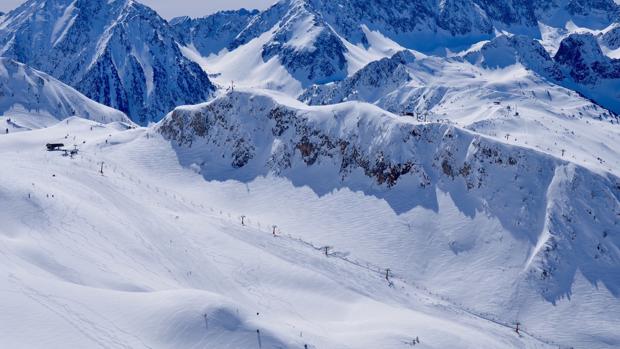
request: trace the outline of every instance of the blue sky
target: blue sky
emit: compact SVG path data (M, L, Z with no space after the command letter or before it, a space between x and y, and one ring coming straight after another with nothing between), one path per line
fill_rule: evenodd
M195 17L202 16L222 9L253 8L263 9L276 2L276 0L137 0L153 8L166 18L170 18L182 15L189 15ZM26 0L0 0L0 11L9 11L25 1Z

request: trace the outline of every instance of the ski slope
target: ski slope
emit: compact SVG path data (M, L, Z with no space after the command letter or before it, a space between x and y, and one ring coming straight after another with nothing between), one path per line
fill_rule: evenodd
M210 347L245 348L258 347L259 336L262 348L319 348L402 348L418 336L421 348L550 348L555 347L524 332L519 336L510 327L482 318L414 283L393 276L389 287L382 270L333 249L328 257L310 245L287 235L296 232L277 228L277 237L272 236L272 224L279 224L273 215L248 215L242 227L238 213L229 209L236 197L221 198L213 187L233 193L226 183L206 183L193 171L179 167L168 144L145 129L126 129L118 124L103 125L75 118L46 129L1 136L3 175L0 181L0 266L3 276L0 285L0 319L5 335L0 337L0 347L93 348L195 348ZM66 134L86 143L74 159L43 150L44 142L62 140ZM286 186L272 178L277 190ZM195 185L194 196L184 192ZM282 193L267 193L273 199ZM103 175L98 171L103 160Z
M417 208L405 214L396 214L386 200L343 187L321 195L284 177L267 174L249 181L207 179L198 165L188 165L179 149L150 128L131 129L119 123L105 125L73 117L49 128L0 136L3 175L0 181L0 267L4 271L0 290L0 321L10 335L0 337L0 346L9 347L232 348L260 347L265 348L405 348L418 336L421 348L557 348L589 343L611 348L620 342L614 332L617 299L605 288L595 289L578 273L570 298L559 299L555 306L509 281L523 264L525 255L507 251L526 251L528 243L503 232L496 219L484 215L464 216L455 206L453 194L438 193L438 211ZM44 143L69 140L80 145L81 153L72 159L57 152L44 152ZM490 296L503 293L518 303L507 307L503 301L489 302ZM470 229L495 233L468 240L466 233ZM517 320L522 324L520 337L513 329ZM387 267L391 269L388 285L385 275ZM485 285L466 291L473 283ZM332 246L325 257L324 246ZM506 277L497 279L503 269Z
M163 20L156 12L134 0L85 1L31 0L0 19L0 51L47 73L4 57L0 62L0 348L298 348L327 349L406 348L620 348L620 153L615 145L620 136L617 89L620 73L618 22L620 8L609 0L503 2L480 0L427 2L406 0L281 0L265 11L228 11L197 19ZM46 143L64 143L66 151L46 152ZM144 127L136 127L125 114L93 100L118 108Z

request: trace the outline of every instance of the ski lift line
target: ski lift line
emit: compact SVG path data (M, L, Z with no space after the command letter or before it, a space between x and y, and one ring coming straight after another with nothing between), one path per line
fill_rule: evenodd
M492 314L483 314L476 311L461 304L457 303L446 297L435 293L423 286L418 285L407 280L403 277L397 274L390 273L390 277L425 293L429 296L439 299L450 304L457 309L471 316L476 317L513 330L513 325L499 320ZM336 252L330 254L330 257L339 259L349 264L383 276L386 269L368 262L364 262L356 259L354 260L338 254ZM317 246L312 243L290 234L282 234L280 231L279 237L284 237L290 240L310 248L316 251L321 251L325 250L325 246ZM551 345L559 345L552 341L546 340L520 327L520 332L529 336L543 343ZM233 216L228 212L220 211L221 215L225 214L229 217ZM210 216L217 218L215 213ZM219 218L222 222L226 221L223 218ZM230 217L226 222L229 223Z
M447 297L435 293L426 288L408 280L399 274L390 270L389 277L425 293L429 296L436 298L448 303L456 309L473 317L488 321L514 331L514 326L508 322L502 321L492 314L484 314L456 302ZM385 272L387 268L379 266L369 262L356 259L351 259L336 252L329 253L329 257L338 259L353 266L378 274L381 278L385 278ZM284 234L281 232L276 236L293 241L319 252L323 252L326 246L318 246L299 237L295 237L289 233ZM518 331L544 344L558 346L562 348L559 344L536 335L530 332L521 326ZM232 213L220 210L220 222L231 224ZM209 215L213 218L218 218L218 214L214 213ZM174 193L175 200L179 202L176 193ZM178 195L179 198L185 198L181 195ZM133 176L129 178L133 181ZM163 192L168 196L167 192Z

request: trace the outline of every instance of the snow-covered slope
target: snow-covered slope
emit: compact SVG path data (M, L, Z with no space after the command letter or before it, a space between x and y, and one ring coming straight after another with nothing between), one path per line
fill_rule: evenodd
M449 122L483 133L498 140L536 149L594 169L620 173L620 153L609 144L614 144L620 135L620 127L618 117L575 93L550 81L553 76L564 77L564 73L539 45L529 46L530 40L501 37L465 55L466 61L460 58L446 59L434 57L422 57L415 59L414 55L406 51L389 58L374 62L342 82L310 87L299 98L306 103L317 105L330 104L356 100L369 102L389 111L419 120ZM526 69L532 67L542 74ZM514 50L525 46L527 50Z
M235 92L203 105L178 108L163 121L158 131L173 143L181 164L200 172L209 181L238 181L249 185L274 174L284 178L295 187L326 200L342 190L356 192L361 197L374 197L385 205L385 214L398 220L399 228L373 226L372 233L348 220L356 228L320 229L291 224L304 232L307 239L331 239L354 255L381 265L389 265L394 272L430 288L441 287L451 297L480 311L537 322L535 332L551 333L550 327L533 319L559 320L567 306L577 308L573 318L607 318L600 313L608 306L617 307L620 240L615 232L620 221L620 179L614 175L596 173L567 161L525 148L503 144L446 124L419 124L366 104L352 103L323 107L309 107L286 98L257 93ZM553 336L584 340L589 336L576 327L566 324L573 334L561 330ZM591 297L587 307L569 300L573 297ZM494 287L479 287L492 279ZM488 300L479 305L477 296ZM606 327L616 321L608 318ZM551 304L562 304L556 310ZM591 283L582 284L582 278Z
M0 123L3 134L7 129L11 132L28 130L34 128L48 126L68 117L77 115L84 118L103 123L118 122L124 122L131 123L125 114L119 111L94 102L75 90L50 76L7 58L0 58L0 115L4 117Z
M236 37L249 23L258 12L256 9L251 11L244 9L233 11L223 11L207 16L200 18L178 17L171 20L170 24L176 31L182 45L189 46L193 48L204 57L219 53L221 50L228 49L229 45Z
M198 65L186 59L177 46L175 34L167 22L151 9L132 0L95 1L79 0L30 0L3 17L0 26L0 55L10 57L47 73L70 85L94 100L125 112L135 121L143 124L161 119L167 112L178 105L205 101L214 89L207 76Z
M250 14L246 12L218 14L194 21L192 25L178 24L179 32L187 57L199 63L222 84L228 85L232 79L244 86L273 89L275 84L265 82L270 72L279 77L281 90L290 94L300 92L289 88L296 83L306 88L311 83L322 84L343 79L354 74L364 66L406 48L442 56L450 55L485 40L491 40L499 34L508 33L523 35L530 41L542 39L543 47L556 51L561 41L572 33L585 31L602 32L619 20L620 7L611 0L593 1L543 1L539 0L490 2L480 0L431 2L427 1L281 0L265 11ZM243 70L251 69L246 75L233 73L240 64ZM197 30L199 26L218 29ZM255 54L260 54L260 61L256 63ZM248 58L239 63L239 56ZM281 69L286 71L288 76L282 76ZM218 52L218 57L207 57ZM216 39L209 38L214 32ZM222 62L233 62L228 66Z
M0 19L0 55L18 58L79 89L96 100L120 108L141 124L165 118L145 129L126 124L122 113L100 106L51 77L8 59L0 58L0 109L11 132L0 132L0 301L1 347L252 348L477 348L619 348L620 280L620 107L617 32L620 7L611 0L281 0L265 11L228 11L197 19L177 18L169 23L134 0L31 0ZM69 140L81 149L74 155L45 151L45 143Z
M344 236L333 235L339 241L326 257L320 246L334 242L317 229L315 237L287 226L291 218L311 228L314 223L334 222L330 217L357 211L350 201L356 194L350 191L335 192L331 204L272 176L256 183L206 181L192 170L180 167L173 147L150 129L126 130L113 124L105 126L74 117L49 129L0 136L3 171L0 180L0 300L2 331L0 347L93 348L255 348L404 348L417 338L421 348L556 348L544 334L528 334L532 323L522 324L520 337L513 331L512 317L494 319L470 310L421 286L423 279L408 280L399 272L385 277L385 266L365 263L359 249L346 253L352 242L344 244L350 222L346 217L341 225ZM85 142L79 155L71 158L43 150L45 141L63 140L66 135ZM241 187L247 195L259 189L248 201L266 200L241 222L242 211L232 210ZM289 197L306 196L309 210L296 216L276 208ZM358 197L356 201L368 208L386 208L373 197ZM366 231L358 231L358 248L369 248ZM325 220L310 218L321 203ZM597 330L607 334L605 320L599 321ZM278 225L275 238L272 234L273 224ZM303 236L314 243L298 240Z
M261 93L235 92L206 105L179 108L156 128L127 130L114 124L106 126L76 118L47 129L0 136L4 174L0 178L0 268L3 280L0 284L0 320L8 334L0 337L1 346L176 348L182 347L379 348L403 348L418 336L421 348L551 348L583 347L612 348L616 346L618 236L616 232L619 190L617 177L597 175L581 167L526 149L502 144L448 125L412 123L367 104L349 103L331 107L308 107L287 97ZM80 154L72 159L43 149L45 142L61 140L68 135L83 144ZM515 322L520 322L521 336L514 333Z

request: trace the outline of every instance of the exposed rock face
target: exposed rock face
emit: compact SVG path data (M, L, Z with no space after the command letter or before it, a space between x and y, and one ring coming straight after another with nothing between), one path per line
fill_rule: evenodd
M620 60L611 59L604 55L595 37L591 34L573 34L562 41L559 49L555 56L555 60L565 69L576 82L587 84L594 84L601 79L616 79L620 78Z
M601 39L602 43L610 49L614 50L620 48L620 26L617 26L612 29L608 31L604 34L603 35Z

